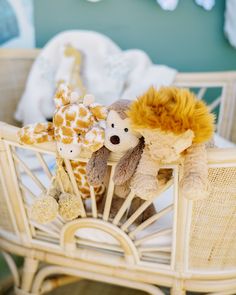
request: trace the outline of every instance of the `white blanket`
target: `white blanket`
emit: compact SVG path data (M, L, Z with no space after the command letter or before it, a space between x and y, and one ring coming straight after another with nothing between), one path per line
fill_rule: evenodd
M236 49L236 0L227 0L226 2L225 19L225 23L224 28L225 34L229 41L231 45L235 47Z
M105 36L95 32L89 31L68 31L59 34L51 40L48 43L42 50L40 54L34 63L30 72L24 93L21 99L14 117L25 124L45 121L53 115L54 107L52 99L57 83L61 80L68 82L72 66L72 61L70 57L64 57L64 50L65 46L69 45L79 50L82 56L81 69L81 79L87 93L95 95L96 101L108 105L120 98L133 99L144 92L151 86L158 88L163 85L168 86L174 81L176 74L176 70L162 65L153 65L146 53L140 50L129 50L123 51L111 40Z

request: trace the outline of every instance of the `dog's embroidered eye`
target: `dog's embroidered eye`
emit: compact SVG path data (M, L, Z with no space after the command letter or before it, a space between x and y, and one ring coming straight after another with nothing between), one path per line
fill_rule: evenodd
M81 136L81 133L78 133L78 136Z
M70 150L70 154L71 153L74 151Z
M111 127L114 128L114 123L113 124L112 122Z
M125 128L124 131L127 132L128 132L128 128Z

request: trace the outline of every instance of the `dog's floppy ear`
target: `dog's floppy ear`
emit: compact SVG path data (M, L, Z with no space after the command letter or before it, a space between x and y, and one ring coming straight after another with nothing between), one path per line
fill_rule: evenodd
M137 167L141 157L144 147L144 137L140 138L139 142L137 146L131 149L121 158L116 166L115 172L113 178L114 183L117 185L122 185L132 177Z
M88 183L93 186L101 185L105 177L107 169L107 163L110 153L110 151L104 146L92 154L92 156L88 162L87 165L86 170Z

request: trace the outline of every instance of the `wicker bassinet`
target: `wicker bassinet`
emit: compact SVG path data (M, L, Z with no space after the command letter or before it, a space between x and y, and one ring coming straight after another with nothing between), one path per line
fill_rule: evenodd
M134 224L137 217L151 204L148 200L128 218L126 213L132 196L128 197L114 218L110 218L110 210L112 202L114 186L111 179L117 161L114 157L109 160L110 172L105 208L102 214L98 214L92 187L91 191L91 210L85 209L83 218L66 223L59 219L47 225L40 225L31 220L29 214L29 202L45 191L46 185L19 155L19 150L26 149L32 151L41 165L44 176L50 179L52 174L44 155L55 156L55 148L51 143L28 147L19 146L16 136L18 128L11 125L16 123L12 118L18 100L23 90L29 69L39 51L0 50L0 119L5 122L0 125L0 248L13 274L16 294L42 294L56 287L82 278L86 278L143 290L150 294L156 295L165 294L156 286L166 286L171 288L171 294L180 295L190 291L217 294L236 294L236 149L212 149L208 151L209 175L209 197L202 201L193 202L185 199L179 192L179 163L168 166L174 169L174 180L169 184L172 194L170 203L159 208L156 214L139 225ZM236 118L235 114L236 88L236 72L223 72L221 73L178 73L175 83L178 86L199 88L198 97L202 99L209 88L221 88L221 95L212 102L209 107L214 109L220 106L218 132L227 139L236 141ZM112 237L117 242L114 244L79 238L76 234L79 230L92 229L101 231ZM19 273L12 258L12 253L24 257L23 271ZM172 217L170 226L159 229L159 224L169 213ZM79 191L75 184L74 177L69 161L67 161L71 181L75 193L79 196ZM169 243L159 244L158 239L166 235L170 236ZM145 230L152 227L155 221L157 225L146 235ZM30 185L23 181L22 175L31 181ZM32 189L32 181L38 190L37 194ZM166 198L160 194L157 198ZM80 160L87 162L86 157ZM149 244L154 238L156 242ZM142 231L144 235L140 238Z

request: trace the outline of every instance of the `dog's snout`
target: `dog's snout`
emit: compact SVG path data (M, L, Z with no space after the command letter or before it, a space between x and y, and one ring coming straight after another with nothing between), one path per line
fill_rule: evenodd
M120 139L119 136L115 135L114 135L110 137L110 142L115 145L120 143Z

